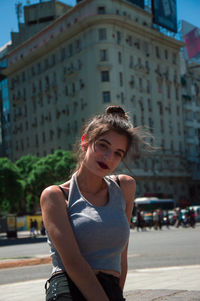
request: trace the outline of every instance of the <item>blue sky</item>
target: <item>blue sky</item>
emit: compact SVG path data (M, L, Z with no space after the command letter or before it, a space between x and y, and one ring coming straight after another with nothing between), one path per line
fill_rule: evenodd
M10 40L10 32L13 31L18 31L17 18L15 10L15 3L19 1L19 0L0 0L0 48ZM200 0L177 0L177 14L178 20L182 20L183 19L196 26L200 28ZM70 5L74 5L76 2L76 0L60 0L60 1ZM21 3L26 6L27 0L20 0ZM38 0L30 0L31 3L37 3L40 1Z

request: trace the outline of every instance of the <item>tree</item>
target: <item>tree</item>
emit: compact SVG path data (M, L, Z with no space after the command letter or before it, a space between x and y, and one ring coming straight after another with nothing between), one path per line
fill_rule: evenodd
M31 197L30 194L28 182L29 176L34 166L40 159L40 158L33 155L25 155L27 156L23 156L15 162L15 163L19 170L22 178L23 179L24 189L24 195L22 199L21 200L21 210L23 214L30 210L29 205L27 205L31 202L28 200L32 199L31 203L33 203L34 202L31 194Z
M57 150L52 154L47 155L47 156L40 159L34 164L32 169L28 177L28 188L29 194L27 197L27 203L29 211L34 210L34 203L39 203L40 196L43 189L44 189L48 186L53 185L59 182L67 180L69 176L71 171L75 166L75 160L71 151Z
M29 175L34 166L34 165L40 158L33 155L25 155L27 156L23 156L15 162L16 166L18 167L23 178L24 179L26 179Z
M20 210L20 206L21 198L23 197L24 189L24 183L21 177L18 167L7 158L0 158L0 208L1 212L6 213L18 213Z

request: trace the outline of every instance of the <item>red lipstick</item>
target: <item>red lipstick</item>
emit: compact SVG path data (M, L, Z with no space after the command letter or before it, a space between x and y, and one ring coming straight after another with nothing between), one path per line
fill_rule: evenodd
M98 161L99 166L103 169L108 169L108 167L104 162Z

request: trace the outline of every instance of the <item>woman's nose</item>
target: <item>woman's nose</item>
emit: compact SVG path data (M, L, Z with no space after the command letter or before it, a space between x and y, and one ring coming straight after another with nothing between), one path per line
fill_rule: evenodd
M107 149L104 154L104 157L108 159L111 159L112 157L112 150L111 149Z

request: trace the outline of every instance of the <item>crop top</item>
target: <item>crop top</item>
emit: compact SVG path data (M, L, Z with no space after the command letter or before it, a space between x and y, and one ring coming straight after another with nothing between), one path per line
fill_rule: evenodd
M129 224L125 212L126 203L121 189L115 181L108 176L104 178L108 187L109 200L105 206L94 206L82 196L77 183L76 172L70 182L70 186L67 210L71 225L75 234L81 253L86 260L93 269L110 270L121 272L121 255L128 241L130 230ZM53 268L52 273L62 270L65 270L60 257L47 232L48 242L50 246L50 253L52 260Z

